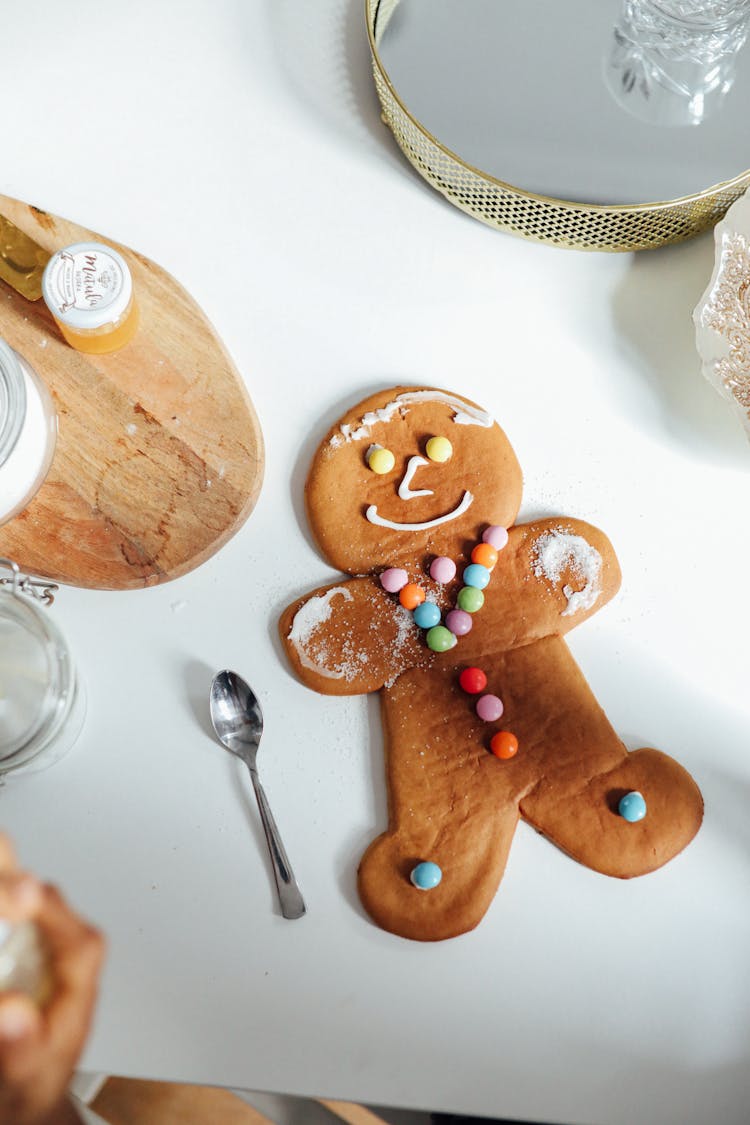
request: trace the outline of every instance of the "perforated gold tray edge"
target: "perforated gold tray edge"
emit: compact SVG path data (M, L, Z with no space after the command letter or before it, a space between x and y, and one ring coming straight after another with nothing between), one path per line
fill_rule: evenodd
M365 0L365 12L374 78L384 120L407 159L424 178L458 208L494 228L538 242L580 250L619 252L651 249L688 239L716 224L730 206L750 185L750 168L731 180L715 184L699 193L664 201L629 205L584 204L528 192L493 177L468 164L429 133L401 101L380 58L376 40L376 26L379 8L396 8L391 0Z

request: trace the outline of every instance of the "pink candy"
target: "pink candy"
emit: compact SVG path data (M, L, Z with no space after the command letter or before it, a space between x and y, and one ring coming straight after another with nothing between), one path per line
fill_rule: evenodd
M491 525L485 529L482 535L483 542L487 543L497 550L500 550L505 547L508 541L508 534L507 529L499 525Z
M442 556L434 559L430 567L430 575L437 583L444 584L449 582L455 577L457 568L455 562L448 557Z
M471 629L473 624L471 614L459 609L452 609L446 616L445 623L447 628L456 636L462 636L468 633Z
M487 722L494 722L502 716L504 709L503 703L497 695L489 694L483 694L478 700L476 704L476 712L480 719Z
M380 576L380 581L383 588L390 593L398 593L408 582L408 574L404 569L391 567L385 570Z

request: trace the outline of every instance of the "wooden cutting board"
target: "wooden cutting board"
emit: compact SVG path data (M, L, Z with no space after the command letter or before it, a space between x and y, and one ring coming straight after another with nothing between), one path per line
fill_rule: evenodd
M244 522L254 507L262 481L264 461L262 433L245 385L214 330L194 300L166 271L145 257L73 223L0 194L0 212L50 252L79 240L96 240L115 247L129 263L140 313L140 327L134 340L116 354L97 356L81 354L65 343L43 301L29 302L0 280L0 336L25 357L49 387L58 413L59 433L53 464L44 485L25 510L0 528L0 556L12 557L24 570L72 585L104 589L131 589L167 581L190 571L219 550Z

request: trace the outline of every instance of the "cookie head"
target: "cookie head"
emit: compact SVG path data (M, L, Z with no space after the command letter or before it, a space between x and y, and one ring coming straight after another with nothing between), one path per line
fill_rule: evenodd
M521 500L521 470L505 434L487 412L473 402L451 392L428 388L393 388L359 403L334 425L317 451L307 482L306 497L310 526L326 558L336 567L351 574L363 574L398 563L413 564L429 553L457 558L469 551L488 524L512 525Z

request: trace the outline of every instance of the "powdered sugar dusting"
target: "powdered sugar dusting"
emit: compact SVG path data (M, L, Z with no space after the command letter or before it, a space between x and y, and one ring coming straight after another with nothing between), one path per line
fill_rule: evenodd
M414 622L412 613L399 605L396 612L397 632L392 644L392 652L396 673L385 684L386 689L392 687L396 680L403 670L401 659L402 650L412 636L416 627Z
M534 575L539 578L544 577L553 583L558 583L563 572L567 571L584 584L581 590L574 590L570 584L563 585L563 592L568 602L561 616L569 616L593 606L602 591L600 582L602 562L600 553L582 537L560 528L543 533L535 542L532 557Z
M330 666L326 663L327 651L323 643L314 643L313 636L321 626L330 619L332 613L331 600L339 595L349 601L353 600L351 592L341 585L328 590L323 594L312 597L298 610L294 617L289 635L289 639L295 646L303 666L325 677L334 679L353 678L353 672L347 677L347 665Z

